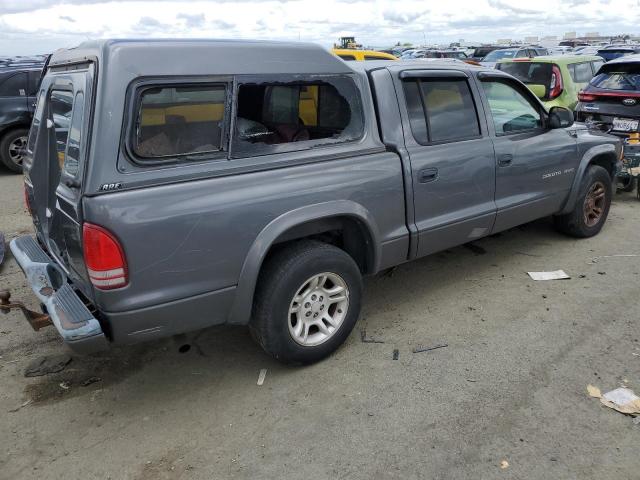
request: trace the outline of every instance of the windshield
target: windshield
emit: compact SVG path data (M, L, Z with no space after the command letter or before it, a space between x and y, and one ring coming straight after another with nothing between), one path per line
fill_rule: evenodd
M526 84L536 84L547 85L550 83L552 70L552 64L548 63L528 62L508 62L498 64L498 69L516 77L519 80Z
M608 65L603 67L598 75L595 76L590 83L597 88L615 90L623 90L640 91L640 64L632 64Z
M485 57L483 59L484 62L496 62L501 59L508 58L515 58L516 50L495 50L490 53Z

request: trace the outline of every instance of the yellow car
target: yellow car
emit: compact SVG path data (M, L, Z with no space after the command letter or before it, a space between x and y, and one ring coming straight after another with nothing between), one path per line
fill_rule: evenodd
M335 49L335 48L331 50L333 54L337 55L337 56L346 61L357 61L380 60L398 60L395 56L387 53L371 50L363 50L341 49Z

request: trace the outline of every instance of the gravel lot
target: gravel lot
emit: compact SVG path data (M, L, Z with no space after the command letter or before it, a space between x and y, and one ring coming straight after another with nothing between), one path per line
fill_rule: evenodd
M595 239L577 241L555 233L546 219L475 243L478 248L460 247L399 267L392 275L367 279L363 315L346 344L328 360L307 368L281 366L261 352L244 328L216 328L201 332L189 353L180 354L172 340L113 350L91 357L75 357L63 372L36 378L24 378L25 367L39 356L67 352L52 327L35 333L17 312L0 316L0 476L4 479L192 479L566 479L638 479L640 425L585 395L589 382L607 392L626 382L640 394L640 257L595 257L640 253L640 204L632 194L617 195L606 227ZM21 178L0 171L0 230L10 239L18 232L31 231L31 223L24 211ZM0 268L0 287L11 289L14 298L36 303L10 253ZM573 277L564 281L532 282L526 271L563 269ZM423 354L411 352L416 346L449 345ZM362 343L361 330L385 343ZM256 385L259 370L269 369L263 386Z

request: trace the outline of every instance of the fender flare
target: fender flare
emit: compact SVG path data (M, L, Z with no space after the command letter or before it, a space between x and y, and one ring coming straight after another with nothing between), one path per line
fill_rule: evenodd
M277 217L264 227L253 243L246 256L240 273L233 303L227 320L228 324L247 324L250 319L255 289L259 273L267 253L276 240L286 231L296 226L310 221L342 216L352 217L365 225L371 238L373 250L373 271L378 271L380 260L380 248L379 231L374 218L366 208L355 202L348 200L338 200L311 205L289 211Z
M590 148L585 152L579 164L566 202L559 214L563 215L571 212L574 208L581 182L588 167L594 158L601 155L611 155L616 159L612 163L613 169L615 172L615 165L618 155L614 144L602 144ZM611 180L615 180L615 174Z

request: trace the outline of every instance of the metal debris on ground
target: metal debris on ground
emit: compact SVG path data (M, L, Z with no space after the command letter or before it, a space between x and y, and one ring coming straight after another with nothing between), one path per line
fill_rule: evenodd
M398 360L399 358L399 351L398 349L394 349L393 352L393 360Z
M621 413L632 415L640 415L640 399L630 388L621 387L606 393L602 394L599 388L588 384L587 389L589 396L600 399L600 402L604 405Z
M13 409L11 409L10 408L9 413L13 413L17 412L21 409L27 406L33 402L32 399L30 399L26 401L19 406Z
M593 264L597 263L600 259L607 258L623 258L636 257L640 257L640 254L615 254L613 255L607 255L599 256L592 258L590 262L587 263L589 264Z
M42 376L54 373L57 373L65 369L67 365L71 362L72 358L71 356L64 354L46 357L40 357L30 363L27 367L24 374L25 377L33 377Z
M442 345L438 345L430 347L419 346L413 349L413 353L420 353L434 350L442 348L448 347L448 344L440 344Z
M86 379L79 384L84 387L85 387L98 382L102 381L101 377L93 376Z
M366 330L362 329L364 330L361 330L361 335L360 335L362 344L363 343L377 343L381 344L386 343L382 340L371 337L367 337L366 334Z
M570 279L571 277L562 270L557 270L555 271L531 272L527 272L530 277L535 281L556 280Z
M261 369L259 373L259 378L258 376L257 384L258 386L262 386L265 380L267 369Z

